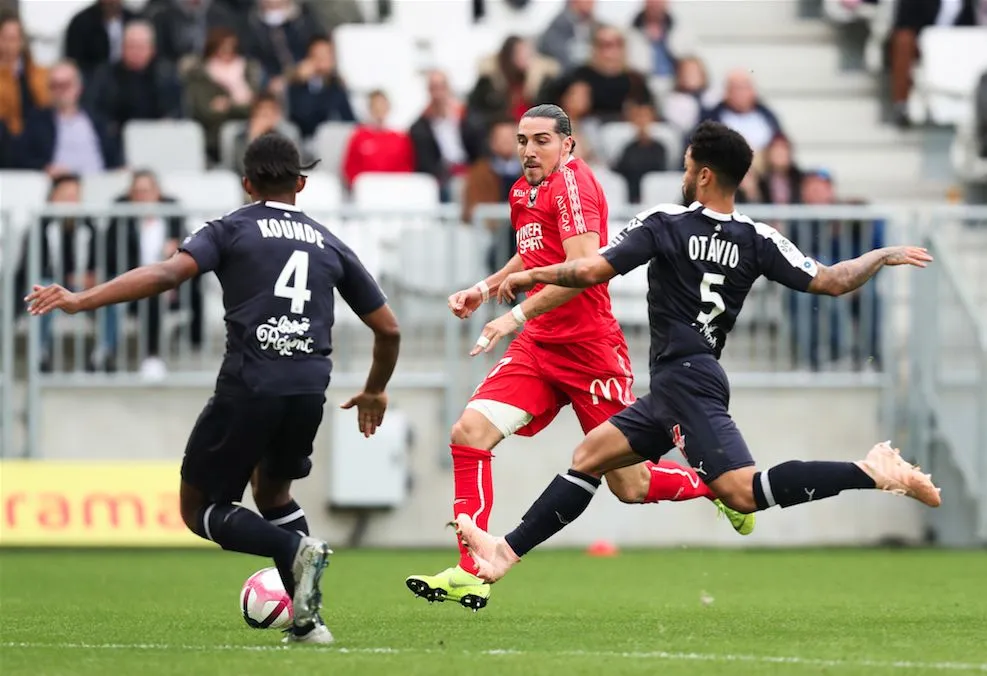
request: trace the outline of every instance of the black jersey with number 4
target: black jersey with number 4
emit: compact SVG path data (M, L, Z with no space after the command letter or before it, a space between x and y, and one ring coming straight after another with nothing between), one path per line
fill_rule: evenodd
M651 338L650 363L656 365L669 360L699 354L711 354L718 359L752 285L762 275L793 289L805 291L819 268L774 228L737 213L722 215L696 202L688 207L664 204L638 214L623 231L616 235L602 253L618 274L625 274L648 261L648 300Z
M334 320L334 288L359 317L383 307L387 299L353 251L328 230L294 206L270 201L250 204L199 227L179 248L193 257L202 273L214 270L222 286L227 336L226 352L217 382L217 392L275 395L292 395L324 392L330 381L331 330Z

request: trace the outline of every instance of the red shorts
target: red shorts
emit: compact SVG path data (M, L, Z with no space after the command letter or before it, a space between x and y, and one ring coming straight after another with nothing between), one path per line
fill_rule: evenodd
M467 407L483 411L489 419L495 414L484 408L482 402L496 402L520 409L531 417L515 432L524 436L533 436L548 425L565 405L571 404L583 430L587 433L634 402L632 372L625 339L619 330L605 338L569 344L538 343L521 333L475 391ZM502 424L490 419L506 435L514 431L510 423Z

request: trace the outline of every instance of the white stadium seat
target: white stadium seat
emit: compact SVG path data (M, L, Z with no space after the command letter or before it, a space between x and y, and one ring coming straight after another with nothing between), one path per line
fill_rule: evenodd
M340 73L351 92L365 93L378 87L390 93L413 75L417 69L416 53L412 37L395 26L389 25L355 24L343 24L332 31Z
M450 36L471 26L473 22L473 0L443 0L439 2L424 2L420 0L392 0L389 23L413 38L425 38L436 32L436 28L440 27Z
M189 120L158 120L156 121L131 121L124 126L123 135L124 147L127 165L134 168L147 168L158 172L177 171L205 171L205 146L204 135L201 125L197 122Z
M13 170L1 170L0 176L0 226L12 249L9 260L19 261L22 248L23 234L35 217L31 210L41 207L45 204L50 182L47 176L41 172ZM1 302L7 302L4 298Z
M338 176L328 172L322 172L317 170L309 174L305 189L297 195L296 204L307 213L317 220L323 221L332 216L332 212L337 211L344 202L342 188Z
M922 56L915 73L915 85L909 105L909 112L918 121L928 118L935 124L954 125L960 122L967 114L969 100L974 90L978 79L987 69L987 27L930 27L922 31L919 37L919 46Z
M321 124L316 131L313 146L315 157L321 160L318 170L327 171L335 174L341 171L342 161L349 139L355 127L355 123L331 121Z
M637 133L634 125L628 122L611 122L600 126L601 151L605 156L605 161L611 165L618 160L625 147L633 140ZM650 135L665 147L667 160L667 168L671 169L679 165L682 152L682 132L675 127L666 123L654 122L649 129Z
M359 175L353 183L353 200L356 205L370 209L379 209L385 212L432 207L439 204L439 188L436 179L429 174L417 173L384 173L368 172Z
M612 207L616 205L623 205L628 203L628 188L627 183L623 176L613 171L606 168L594 168L594 173L603 188L608 204Z
M653 172L645 175L641 185L641 202L647 206L664 203L680 204L682 200L682 172Z
M221 169L203 172L174 172L162 173L159 177L163 194L174 198L182 205L195 212L192 218L205 219L216 218L243 205L248 199L243 191L240 180L237 175L228 170Z
M31 41L32 56L37 64L50 66L61 57L64 33L75 14L91 5L91 0L26 0L19 3L19 15L24 27L25 32Z
M479 64L483 59L498 52L504 40L504 35L494 29L484 26L466 26L453 31L449 30L447 26L441 24L433 27L429 37L430 49L423 65L427 68L439 70L445 73L449 79L451 88L460 95L466 95L473 89L478 78ZM419 6L440 5L444 3L422 3L418 0L413 0Z

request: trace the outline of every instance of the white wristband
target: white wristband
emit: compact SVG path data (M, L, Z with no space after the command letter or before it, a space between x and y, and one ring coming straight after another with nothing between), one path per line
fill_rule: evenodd
M483 302L487 302L490 297L490 289L485 280L480 280L475 286L481 293Z
M514 306L511 311L511 314L517 323L518 327L522 326L527 320L527 318L522 309L520 304Z

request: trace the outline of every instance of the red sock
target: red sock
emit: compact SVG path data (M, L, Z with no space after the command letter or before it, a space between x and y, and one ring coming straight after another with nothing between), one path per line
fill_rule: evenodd
M454 444L450 445L453 462L455 493L453 507L454 518L460 514L468 514L478 526L486 531L493 502L493 491L491 465L493 455L488 451ZM476 575L477 569L475 563L463 543L459 539L460 566L466 571Z
M700 478L696 472L690 467L684 467L674 462L666 460L661 460L657 463L649 462L644 463L650 473L650 482L648 492L644 502L651 503L662 501L683 501L703 497L714 501L717 497Z

